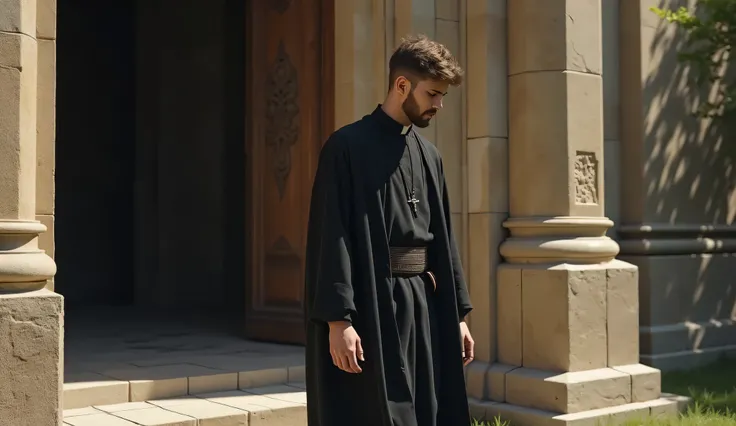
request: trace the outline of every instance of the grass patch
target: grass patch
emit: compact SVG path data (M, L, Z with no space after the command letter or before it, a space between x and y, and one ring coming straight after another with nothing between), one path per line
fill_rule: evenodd
M694 402L687 412L677 418L663 419L649 419L643 423L639 421L628 423L627 426L736 426L736 360L724 359L707 366L689 371L671 372L663 374L662 381L662 390L666 393L689 396ZM496 418L489 422L476 422L471 426L509 426L509 423Z
M690 396L701 411L712 411L726 414L731 413L733 418L733 414L736 413L736 360L724 359L720 361L702 368L686 371L665 373L662 378L662 387L664 392Z
M493 421L489 422L478 422L477 420L473 421L472 425L470 426L509 426L508 422L501 421L499 418L495 418Z

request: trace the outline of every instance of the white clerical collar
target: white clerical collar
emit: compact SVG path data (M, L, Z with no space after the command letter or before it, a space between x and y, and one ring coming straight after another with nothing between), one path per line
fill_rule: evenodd
M402 135L406 135L411 127L412 126L403 126L401 133Z

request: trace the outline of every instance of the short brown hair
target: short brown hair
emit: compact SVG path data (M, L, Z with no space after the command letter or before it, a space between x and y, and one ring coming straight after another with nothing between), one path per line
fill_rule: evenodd
M456 86L461 84L463 79L463 71L458 62L445 46L422 35L405 37L392 55L389 62L389 74L391 86L402 71L412 75L405 75L415 85L415 78L447 82L451 85Z

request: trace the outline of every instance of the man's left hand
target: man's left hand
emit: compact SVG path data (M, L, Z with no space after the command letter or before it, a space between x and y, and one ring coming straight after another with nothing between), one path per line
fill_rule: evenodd
M474 342L471 335L468 327L465 321L460 322L460 328L462 344L463 352L463 363L465 367L472 362L474 358Z

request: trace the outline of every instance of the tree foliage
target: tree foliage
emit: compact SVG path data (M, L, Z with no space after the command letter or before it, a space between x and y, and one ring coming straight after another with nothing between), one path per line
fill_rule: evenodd
M697 113L704 117L717 117L736 116L736 87L734 80L736 69L728 69L736 62L736 58L730 54L736 43L736 0L697 0L696 7L692 10L682 7L675 10L651 9L658 16L684 31L686 36L683 50L678 53L680 61L690 66L695 73L696 83L701 89L705 89L713 95L701 102Z

